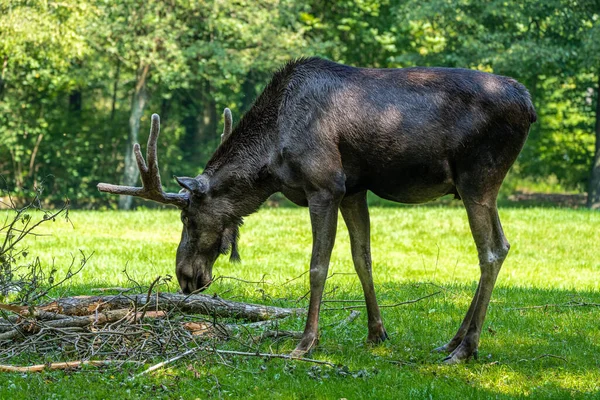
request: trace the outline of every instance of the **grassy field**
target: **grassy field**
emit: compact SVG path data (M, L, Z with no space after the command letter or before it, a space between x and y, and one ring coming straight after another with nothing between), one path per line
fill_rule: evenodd
M362 399L405 398L600 398L600 306L574 306L573 302L600 303L600 213L552 208L502 208L500 214L512 248L498 281L481 339L479 360L456 366L440 365L441 356L429 351L450 339L459 325L474 291L479 274L476 252L462 207L372 208L372 248L375 281L380 304L391 304L417 298L441 290L440 294L412 304L383 309L383 319L392 340L378 346L366 345L366 312L345 328L338 324L348 316L349 310L324 310L321 315L321 343L311 357L347 366L346 372L302 363L254 358L189 357L151 375L129 381L129 377L145 367L124 370L87 368L77 372L55 372L32 375L4 374L0 376L0 398L292 398ZM129 285L123 270L139 282L149 284L157 275L174 274L174 258L181 227L176 211L139 211L130 213L110 212L71 212L73 226L59 219L38 231L49 235L29 239L30 253L40 256L45 264L68 265L71 253L94 253L87 266L60 295L87 294L94 287ZM213 274L222 277L207 292L227 298L283 306L307 306L308 275L282 286L284 282L305 272L310 258L311 239L308 212L304 209L264 209L246 219L240 242L242 264L229 264L225 257L216 263ZM341 218L326 290L326 300L362 299L359 281L353 273L347 232ZM264 352L289 352L296 346L294 340L266 340L251 346ZM300 318L281 322L280 329L301 331L304 321ZM225 343L222 348L248 350L239 344ZM252 284L224 277L232 277L266 283ZM323 305L326 309L340 306L334 302ZM178 290L175 278L169 290ZM544 308L522 308L547 304Z

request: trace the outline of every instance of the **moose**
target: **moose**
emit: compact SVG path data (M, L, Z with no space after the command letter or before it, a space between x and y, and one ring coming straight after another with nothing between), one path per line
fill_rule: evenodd
M310 298L305 329L299 343L291 355L299 357L314 348L318 341L319 312L340 210L349 232L353 262L363 289L368 316L368 341L377 343L387 339L374 288L370 247L370 225L366 194L368 190L385 199L412 204L427 202L449 194L463 201L479 257L480 279L474 297L458 330L451 340L435 350L449 354L443 361L451 365L477 356L480 334L495 283L510 246L503 232L497 209L497 195L504 178L523 147L531 124L537 119L528 90L514 79L468 69L419 67L392 69L357 68L318 58L303 58L289 62L277 71L249 110L232 129L231 112L225 109L225 125L222 141L198 177L175 177L182 190L178 193L165 193L162 188L157 159L158 115L153 115L145 162L137 143L133 146L144 187L129 187L100 183L97 188L103 192L140 197L180 208L183 229L176 255L176 274L183 294L200 291L211 285L213 264L219 255L231 252L231 260L238 260L238 236L242 218L254 212L274 193L280 192L294 203L309 209L313 241L310 265Z

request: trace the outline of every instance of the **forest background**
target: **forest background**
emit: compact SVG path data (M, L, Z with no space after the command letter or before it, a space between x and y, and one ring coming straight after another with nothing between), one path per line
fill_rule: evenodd
M596 0L508 1L504 0L352 1L236 0L232 1L142 0L0 0L0 187L16 198L33 186L44 185L46 201L57 202L67 197L76 208L118 208L118 198L102 195L95 189L98 181L135 184L138 178L130 144L146 141L151 113L161 114L162 126L159 148L163 176L198 174L220 141L223 107L231 107L236 121L247 110L278 67L296 57L319 56L354 66L385 68L432 66L472 68L514 77L530 90L539 118L509 178L509 190L519 187L533 190L587 194L587 207L600 208L600 2ZM163 179L168 189L177 190L173 180Z

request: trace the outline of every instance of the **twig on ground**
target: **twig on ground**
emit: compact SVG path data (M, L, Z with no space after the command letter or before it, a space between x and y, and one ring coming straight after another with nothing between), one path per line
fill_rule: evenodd
M344 327L345 327L351 323L357 318L359 317L361 313L360 311L352 310L347 318L338 324L337 328Z
M325 327L323 328L328 327L335 326L336 328L337 329L348 326L351 323L362 314L361 313L360 311L352 310L348 316L343 320L339 322L335 322L327 325L322 326Z
M132 380L143 375L150 373L167 365L178 360L196 352L200 349L197 348L193 348L195 349L190 349L181 354L178 355L162 362L154 365L150 367L142 372L129 379Z
M132 290L132 288L116 287L108 287L104 288L92 288L91 291L94 292L108 292L112 291L125 292Z
M229 355L253 357L286 359L292 361L299 361L318 364L325 365L335 368L336 365L327 361L292 356L287 354L265 353L259 353L223 350L210 347L200 347L198 348L190 349L183 353L172 358L152 366L131 378L131 380L154 371L189 355L202 351L215 353L221 355Z
M250 281L242 279L236 277L224 276L219 276L214 279L212 283L213 283L218 280L223 280L228 279L237 281L250 284L258 284L273 285L273 283L271 282L265 281L264 279L266 275L263 275L262 279L259 281Z
M438 291L416 299L406 301L388 305L380 305L379 308L388 308L395 307L403 305L415 303L417 302L436 295L442 292ZM357 309L366 307L366 303L362 305L349 306L341 307L326 308L321 311L327 311L346 310Z
M575 302L569 302L561 304L549 304L530 306L519 307L509 308L504 308L504 310L516 310L539 309L555 308L566 307L600 307L600 303Z
M567 363L569 363L569 361L564 357L551 354L542 354L542 355L529 359L523 359L519 360L519 362L530 361L535 361L539 359L546 358L552 358L559 359Z
M321 301L323 302L321 303L363 303L366 301L363 299L345 299L347 300L341 299L326 299Z
M299 279L305 275L310 271L308 270L306 270L306 271L302 273L296 277L290 279L280 285L280 286L284 286L294 281Z
M267 330L257 337L257 341L267 338L285 338L300 339L304 333L301 331L294 331L274 330Z
M296 357L286 354L267 353L263 353L255 352L257 353L223 350L212 348L203 348L202 350L224 355L230 355L245 356L267 358L276 358L289 360L294 361L299 361L325 365L336 368L336 365L330 362L326 361L307 358L300 357Z

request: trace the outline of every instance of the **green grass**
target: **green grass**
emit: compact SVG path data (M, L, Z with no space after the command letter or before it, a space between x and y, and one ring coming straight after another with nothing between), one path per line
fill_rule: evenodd
M502 221L512 248L498 280L481 339L479 360L456 366L444 366L430 350L451 338L461 321L472 296L479 274L476 252L463 208L406 207L371 209L373 270L380 304L391 304L423 296L445 287L443 293L409 305L383 309L383 318L391 340L379 346L366 345L366 312L343 330L338 325L350 311L324 311L321 315L321 342L311 357L346 365L352 373L343 376L331 368L284 361L240 358L229 359L234 369L215 357L189 357L151 375L131 381L127 378L144 367L125 370L87 368L76 372L52 372L33 375L4 374L0 376L0 398L53 398L300 398L362 399L367 398L600 398L600 307L551 307L543 309L514 309L521 307L577 301L600 304L600 213L553 208L500 209ZM176 211L100 212L71 212L74 227L59 219L37 231L49 235L28 239L31 254L39 255L47 266L53 260L58 267L70 263L70 253L95 252L86 267L61 294L88 294L92 287L128 285L124 270L141 283L148 284L158 275L174 274L174 256L180 233L180 223ZM246 219L240 242L242 264L229 264L225 256L216 263L213 274L253 281L264 279L266 284L250 284L226 278L217 281L208 291L227 298L283 306L306 306L307 300L301 298L309 288L307 275L287 285L280 285L306 271L310 256L311 239L308 212L304 209L263 209ZM331 266L326 299L362 299L362 293L351 262L347 232L341 218ZM296 344L293 340L263 341L257 348L269 352L290 352ZM304 322L301 318L282 322L281 329L302 330ZM226 343L221 348L244 349L234 343ZM177 290L175 279L169 290ZM328 302L324 308L340 305Z

